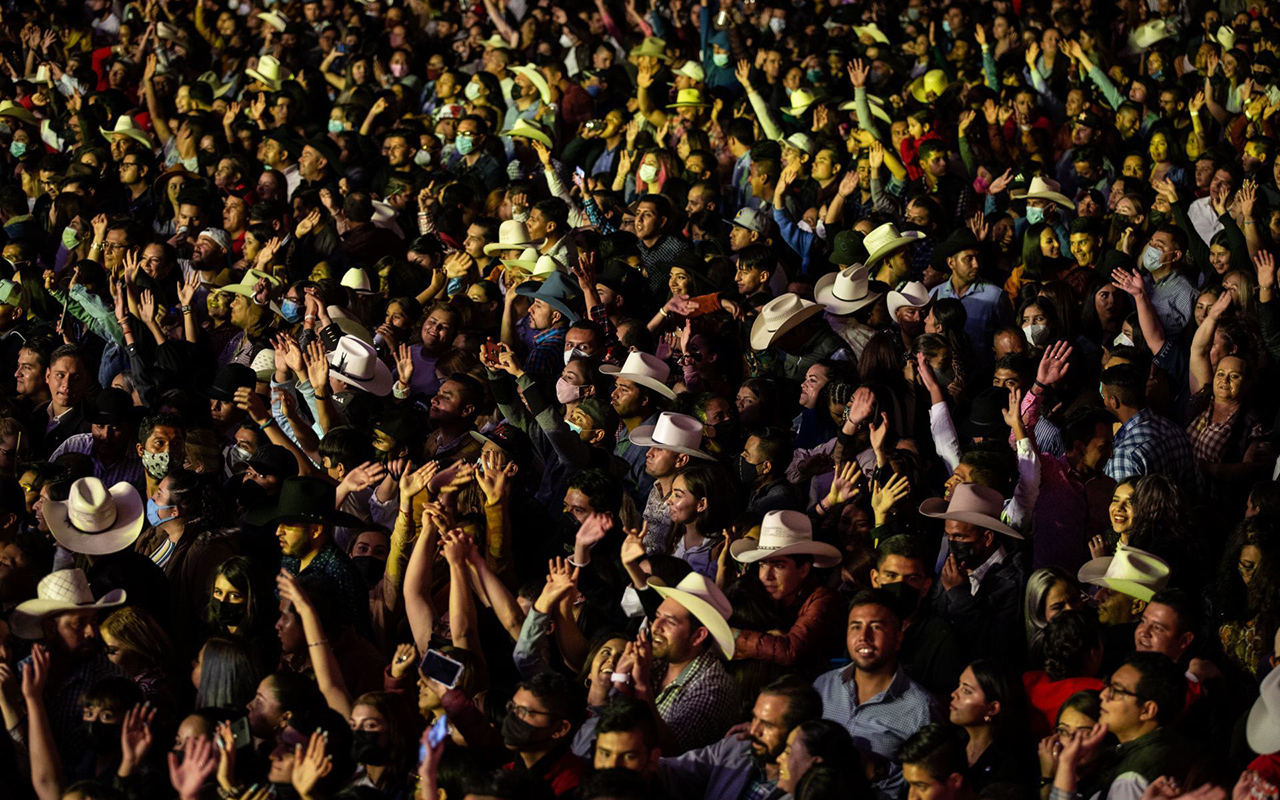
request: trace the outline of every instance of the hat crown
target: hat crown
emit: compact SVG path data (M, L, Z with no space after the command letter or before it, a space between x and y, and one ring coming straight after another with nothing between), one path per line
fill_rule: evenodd
M80 568L53 571L40 580L37 587L37 599L79 605L90 605L94 603L94 598L86 577Z
M338 345L333 352L329 354L329 360L332 370L360 381L374 380L377 357L375 350L355 336L345 335L340 338Z
M954 488L947 509L947 513L951 514L959 512L966 513L976 513L999 519L1003 509L1003 498L997 490L983 485L970 483L961 483Z
M703 430L702 423L695 418L688 415L671 412L661 412L651 437L656 446L670 446L696 450L700 448Z
M531 240L524 222L513 220L507 220L500 224L498 240L499 244L524 247Z
M760 535L755 550L768 551L777 550L800 543L813 541L811 522L805 514L796 511L782 510L768 512L762 521Z
M870 232L864 238L864 246L869 253L873 253L891 241L901 238L901 234L894 223L889 222L881 225Z
M1113 580L1124 580L1148 586L1154 589L1162 589L1169 576L1170 568L1164 560L1149 552L1121 544L1117 546L1115 554L1108 566L1104 577Z
M708 581L706 577L696 572L691 572L678 583L675 588L700 599L707 603L722 617L726 620L732 615L732 607L728 599L714 582ZM674 598L679 602L679 597Z
M898 309L904 307L921 308L929 303L929 292L922 282L913 281L904 284L898 289L890 292L887 300L889 312L891 317L895 316Z
M832 294L838 299L844 301L857 301L866 297L869 290L869 269L862 265L852 265L840 271L835 279L832 289Z
M702 98L701 91L695 88L686 88L678 91L676 103L702 103Z
M634 351L629 354L622 367L617 374L621 377L628 377L628 375L636 375L660 382L665 384L670 375L670 369L666 362L652 355L638 351Z
M82 533L97 533L109 529L116 520L117 510L115 499L98 478L82 478L73 483L67 503L67 514L69 522Z
M816 304L805 300L794 293L789 293L780 296L770 301L761 308L760 315L769 331L776 330L785 321L795 315Z
M362 269L358 267L352 267L346 271L341 280L341 285L346 288L354 289L358 291L368 291L370 288L370 281L366 272Z

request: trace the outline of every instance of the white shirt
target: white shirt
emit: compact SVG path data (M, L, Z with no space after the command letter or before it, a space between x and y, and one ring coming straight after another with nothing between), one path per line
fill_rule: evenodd
M1219 231L1224 229L1212 207L1210 198L1206 196L1193 201L1188 208L1188 216L1195 229L1206 245L1210 244L1212 237Z
M976 568L971 571L969 575L969 581L971 588L971 594L975 595L978 593L981 581L990 570L996 565L1003 562L1006 556L1006 552L1001 544L989 558Z

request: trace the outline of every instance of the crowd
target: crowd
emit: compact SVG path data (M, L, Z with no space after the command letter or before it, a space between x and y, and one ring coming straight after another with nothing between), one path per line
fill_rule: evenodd
M1280 212L1280 3L1057 0L827 4L810 0L83 0L21 0L0 7L0 713L0 796L28 800L544 800L1276 800L1280 774L1280 300L1275 299Z

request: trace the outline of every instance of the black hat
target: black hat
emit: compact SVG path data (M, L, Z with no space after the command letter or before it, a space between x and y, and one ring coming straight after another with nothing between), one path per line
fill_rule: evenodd
M868 257L868 253L863 241L863 235L855 230L849 229L838 232L832 242L832 248L829 260L832 264L841 267L845 267L864 263Z
M1004 422L1003 411L1009 406L1009 391L1001 386L991 386L980 393L972 402L969 415L963 419L961 427L963 435L968 438L979 437L997 437L1008 434L1009 426Z
M643 277L639 270L620 259L610 259L596 275L596 281L598 285L603 285L616 293L620 294L632 301L639 299L645 290L642 284Z
M113 387L108 387L99 392L92 404L92 408L86 416L89 422L96 425L105 425L126 426L132 424L136 418L136 412L130 394L120 389Z
M255 387L257 382L257 375L250 367L240 364L228 364L219 370L208 390L207 394L210 398L228 402L233 401L236 391L240 388L246 387L251 389Z
M322 479L310 477L292 477L284 480L276 506L252 510L244 516L250 525L265 526L293 523L334 525L346 527L356 527L364 524L354 516L335 510L336 490L332 484Z
M304 144L297 138L289 134L286 130L280 129L274 129L264 134L264 138L273 140L277 142L281 148L296 159L301 153Z
M309 146L315 149L327 160L329 167L336 171L341 168L340 157L340 152L331 140L326 136L318 136L305 141L305 146Z
M499 424L493 429L483 433L476 431L470 433L471 437L482 444L491 443L500 449L506 456L519 465L524 466L531 451L531 443L527 434L522 430L504 422Z
M945 264L947 258L963 251L980 248L980 242L968 227L959 227L944 240L936 246L931 256L931 265L938 271L949 271Z
M245 463L260 475L287 478L295 477L299 471L297 461L290 451L282 446L274 444L266 444L259 447L253 455Z

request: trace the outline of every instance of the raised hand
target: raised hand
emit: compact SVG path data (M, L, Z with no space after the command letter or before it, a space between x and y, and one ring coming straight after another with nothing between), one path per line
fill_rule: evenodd
M307 347L307 374L309 382L316 392L327 392L329 388L329 378L330 368L323 345L318 341L314 341Z
M198 795L202 786L217 767L217 760L214 754L214 747L210 738L202 736L188 738L183 749L183 756L180 762L177 752L168 752L168 765L171 784L183 800L194 800Z
M303 798L309 797L320 779L327 775L332 769L332 757L326 753L327 734L319 730L313 732L305 749L302 744L295 745L294 764L290 783Z
M641 528L628 530L620 549L620 557L624 565L636 565L648 555L643 543L644 539L648 532L648 524L644 521Z
M236 754L235 739L230 723L226 722L220 722L216 725L213 739L218 753L217 780L219 785L225 790L229 790L236 786L235 771Z
M1064 377L1069 370L1070 364L1069 360L1073 349L1065 340L1059 340L1049 347L1043 355L1037 370L1036 382L1051 387Z
M877 524L882 524L887 517L890 510L910 494L910 484L905 475L895 474L884 485L873 483L872 490L871 503Z
M305 218L299 222L295 229L295 236L301 238L309 234L321 223L322 215L321 209L317 208L309 212Z
M126 712L121 728L121 761L118 774L129 775L145 757L153 742L151 726L157 712L149 703L135 705Z
M1012 169L1007 169L1004 173L992 181L988 188L988 194L993 195L997 195L1003 193L1007 188L1013 177Z
M486 497L486 505L492 506L500 504L507 494L509 487L509 480L518 473L518 465L506 458L500 451L490 450L482 454L482 469L477 471L476 476L477 483Z
M193 270L190 274L186 276L182 283L178 285L177 290L178 299L181 306L187 306L191 305L197 291L201 284L199 273Z
M873 171L873 176L884 165L885 155L883 144L877 140L873 140L868 149L868 153L869 165Z
M452 566L460 566L465 564L470 556L474 544L470 536L460 529L456 529L443 531L441 535L441 549L446 560Z
M875 453L880 454L882 453L889 429L886 413L881 412L879 421L870 425L870 442Z
M833 508L855 500L862 492L861 486L862 474L858 462L854 459L849 459L835 469L832 484L826 497L827 508Z
M262 398L252 387L240 387L235 390L234 399L236 407L245 411L254 422L260 425L271 419L272 413Z
M967 224L976 237L981 241L985 241L990 232L991 226L985 222L985 213L982 211L978 211L968 220Z
M435 461L428 461L416 470L406 469L399 479L399 485L401 501L414 497L425 489L438 472L439 464Z
M1268 250L1260 250L1254 258L1259 289L1272 290L1276 284L1276 263L1273 255Z
M308 595L298 581L296 576L282 568L276 576L276 583L280 598L288 601L299 611L312 608L312 603Z
M603 513L593 513L581 524L575 539L578 544L589 548L601 541L614 526L614 520L612 515Z
M865 87L870 71L870 66L865 63L862 59L854 59L848 63L847 67L850 80L852 85L855 89Z
M349 487L352 492L360 492L381 482L386 476L386 469L384 465L372 461L368 461L347 472L343 479L342 483Z
M411 347L406 344L400 344L396 350L396 356L395 363L399 382L407 388L410 384L414 369Z
M961 112L958 125L958 133L962 139L970 126L976 118L977 114L976 110L969 109Z
M404 676L416 663L418 655L415 645L411 643L403 643L398 645L389 668L392 677L398 679Z
M875 394L867 387L863 386L856 390L847 407L846 427L866 421L871 414L875 401Z
M752 90L752 85L750 79L751 64L747 59L738 61L735 71L735 76L738 81L748 93Z
M1234 292L1224 290L1207 312L1207 318L1218 321L1232 304L1234 297Z
M1146 290L1143 278L1136 270L1130 271L1123 268L1117 268L1113 270L1112 277L1113 286L1138 299L1145 295Z
M838 189L839 194L843 197L847 198L855 193L860 182L860 176L856 170L847 170L841 179Z
M43 696L49 672L50 659L48 650L42 645L37 644L32 647L31 659L22 670L21 683L23 696L29 702L43 703Z

